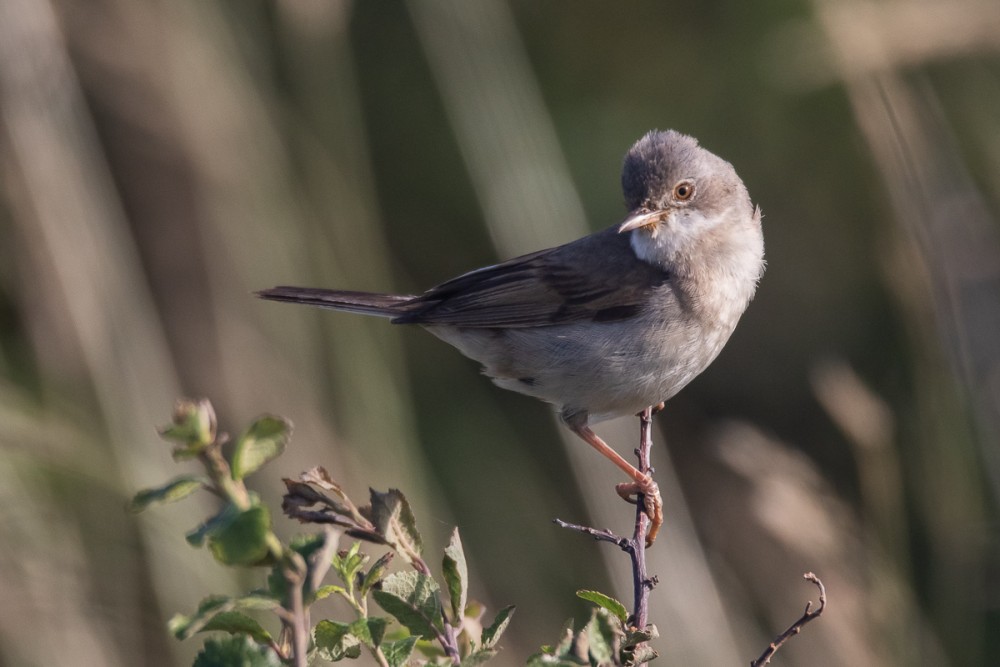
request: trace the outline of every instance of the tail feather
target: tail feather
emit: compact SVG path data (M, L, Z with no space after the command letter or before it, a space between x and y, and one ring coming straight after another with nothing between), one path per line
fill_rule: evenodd
M280 286L255 292L257 296L264 299L282 302L305 304L337 310L386 317L396 317L406 312L405 306L415 297L410 296L327 289L286 286Z

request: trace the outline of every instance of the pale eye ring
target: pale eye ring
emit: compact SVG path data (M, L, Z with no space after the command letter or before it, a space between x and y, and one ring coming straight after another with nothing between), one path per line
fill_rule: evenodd
M685 180L676 184L673 191L673 196L675 200L683 202L688 201L694 196L695 191L695 187L693 182Z

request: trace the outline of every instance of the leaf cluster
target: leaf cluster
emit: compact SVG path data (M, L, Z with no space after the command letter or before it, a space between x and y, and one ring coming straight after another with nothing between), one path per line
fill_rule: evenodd
M267 568L266 585L241 596L210 595L191 614L174 616L169 623L170 632L180 640L211 631L229 636L209 638L194 664L200 667L231 665L306 665L316 660L337 661L369 652L382 667L396 667L409 663L479 665L497 654L500 637L509 624L514 607L503 608L486 628L482 627L483 606L468 597L469 573L457 528L444 551L441 568L442 588L423 559L423 543L409 504L400 490L370 491L369 503L359 508L322 467L307 471L296 480L286 479L285 513L301 522L320 525L321 531L282 543L272 531L271 513L245 485L245 478L285 451L292 425L281 417L261 416L227 448L227 435L218 433L214 411L208 400L182 400L177 403L172 423L160 431L163 438L172 443L175 461L198 460L206 471L204 475L184 475L136 494L131 505L133 512L182 499L201 488L222 500L218 511L186 535L191 546L206 546L218 562L228 566ZM311 605L333 595L345 600L354 612L353 620L323 619L311 624ZM373 562L357 540L344 550L336 548L342 533L387 550ZM261 613L276 615L282 629L275 637L260 619ZM393 560L399 560L407 569L389 572ZM331 571L337 583L325 583Z
M566 622L559 643L543 647L541 651L528 659L528 667L568 667L582 665L633 667L653 660L658 654L647 643L659 635L654 625L641 629L631 627L627 610L623 603L600 592L588 590L579 590L577 596L595 604L588 621L580 630L574 630L572 621Z
M370 557L361 553L357 542L334 560L334 568L343 584L321 588L321 596L335 594L345 599L359 614L353 623L321 621L317 628L316 643L323 657L332 661L359 655L364 645L373 651L383 664L400 665L416 650L430 663L472 665L481 664L496 654L498 642L514 611L513 606L502 609L488 627L482 628L483 606L468 597L469 575L459 531L455 529L444 552L441 569L444 586L439 586L423 556L423 542L410 506L403 493L395 489L383 492L370 489L369 504L358 507L323 468L315 468L302 474L298 480L285 479L287 492L283 500L285 514L302 522L339 526L347 535L391 549L368 570L363 569ZM405 634L385 634L385 618L367 616L367 599L369 595L381 609L399 623ZM389 561L396 555L411 569L386 574Z

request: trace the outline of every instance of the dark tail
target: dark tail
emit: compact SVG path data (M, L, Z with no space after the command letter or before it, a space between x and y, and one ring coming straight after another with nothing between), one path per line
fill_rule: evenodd
M344 311L387 317L396 317L406 312L405 306L415 297L409 296L326 289L285 286L280 286L255 292L257 296L263 299L284 302L304 304Z

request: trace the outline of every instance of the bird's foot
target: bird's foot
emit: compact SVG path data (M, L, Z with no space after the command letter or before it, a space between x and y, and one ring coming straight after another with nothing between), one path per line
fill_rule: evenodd
M619 496L631 504L636 504L641 496L643 504L643 511L649 519L650 523L649 530L646 536L646 547L650 547L654 542L657 534L663 522L662 498L657 484L648 474L643 481L624 483L616 485L615 489Z

